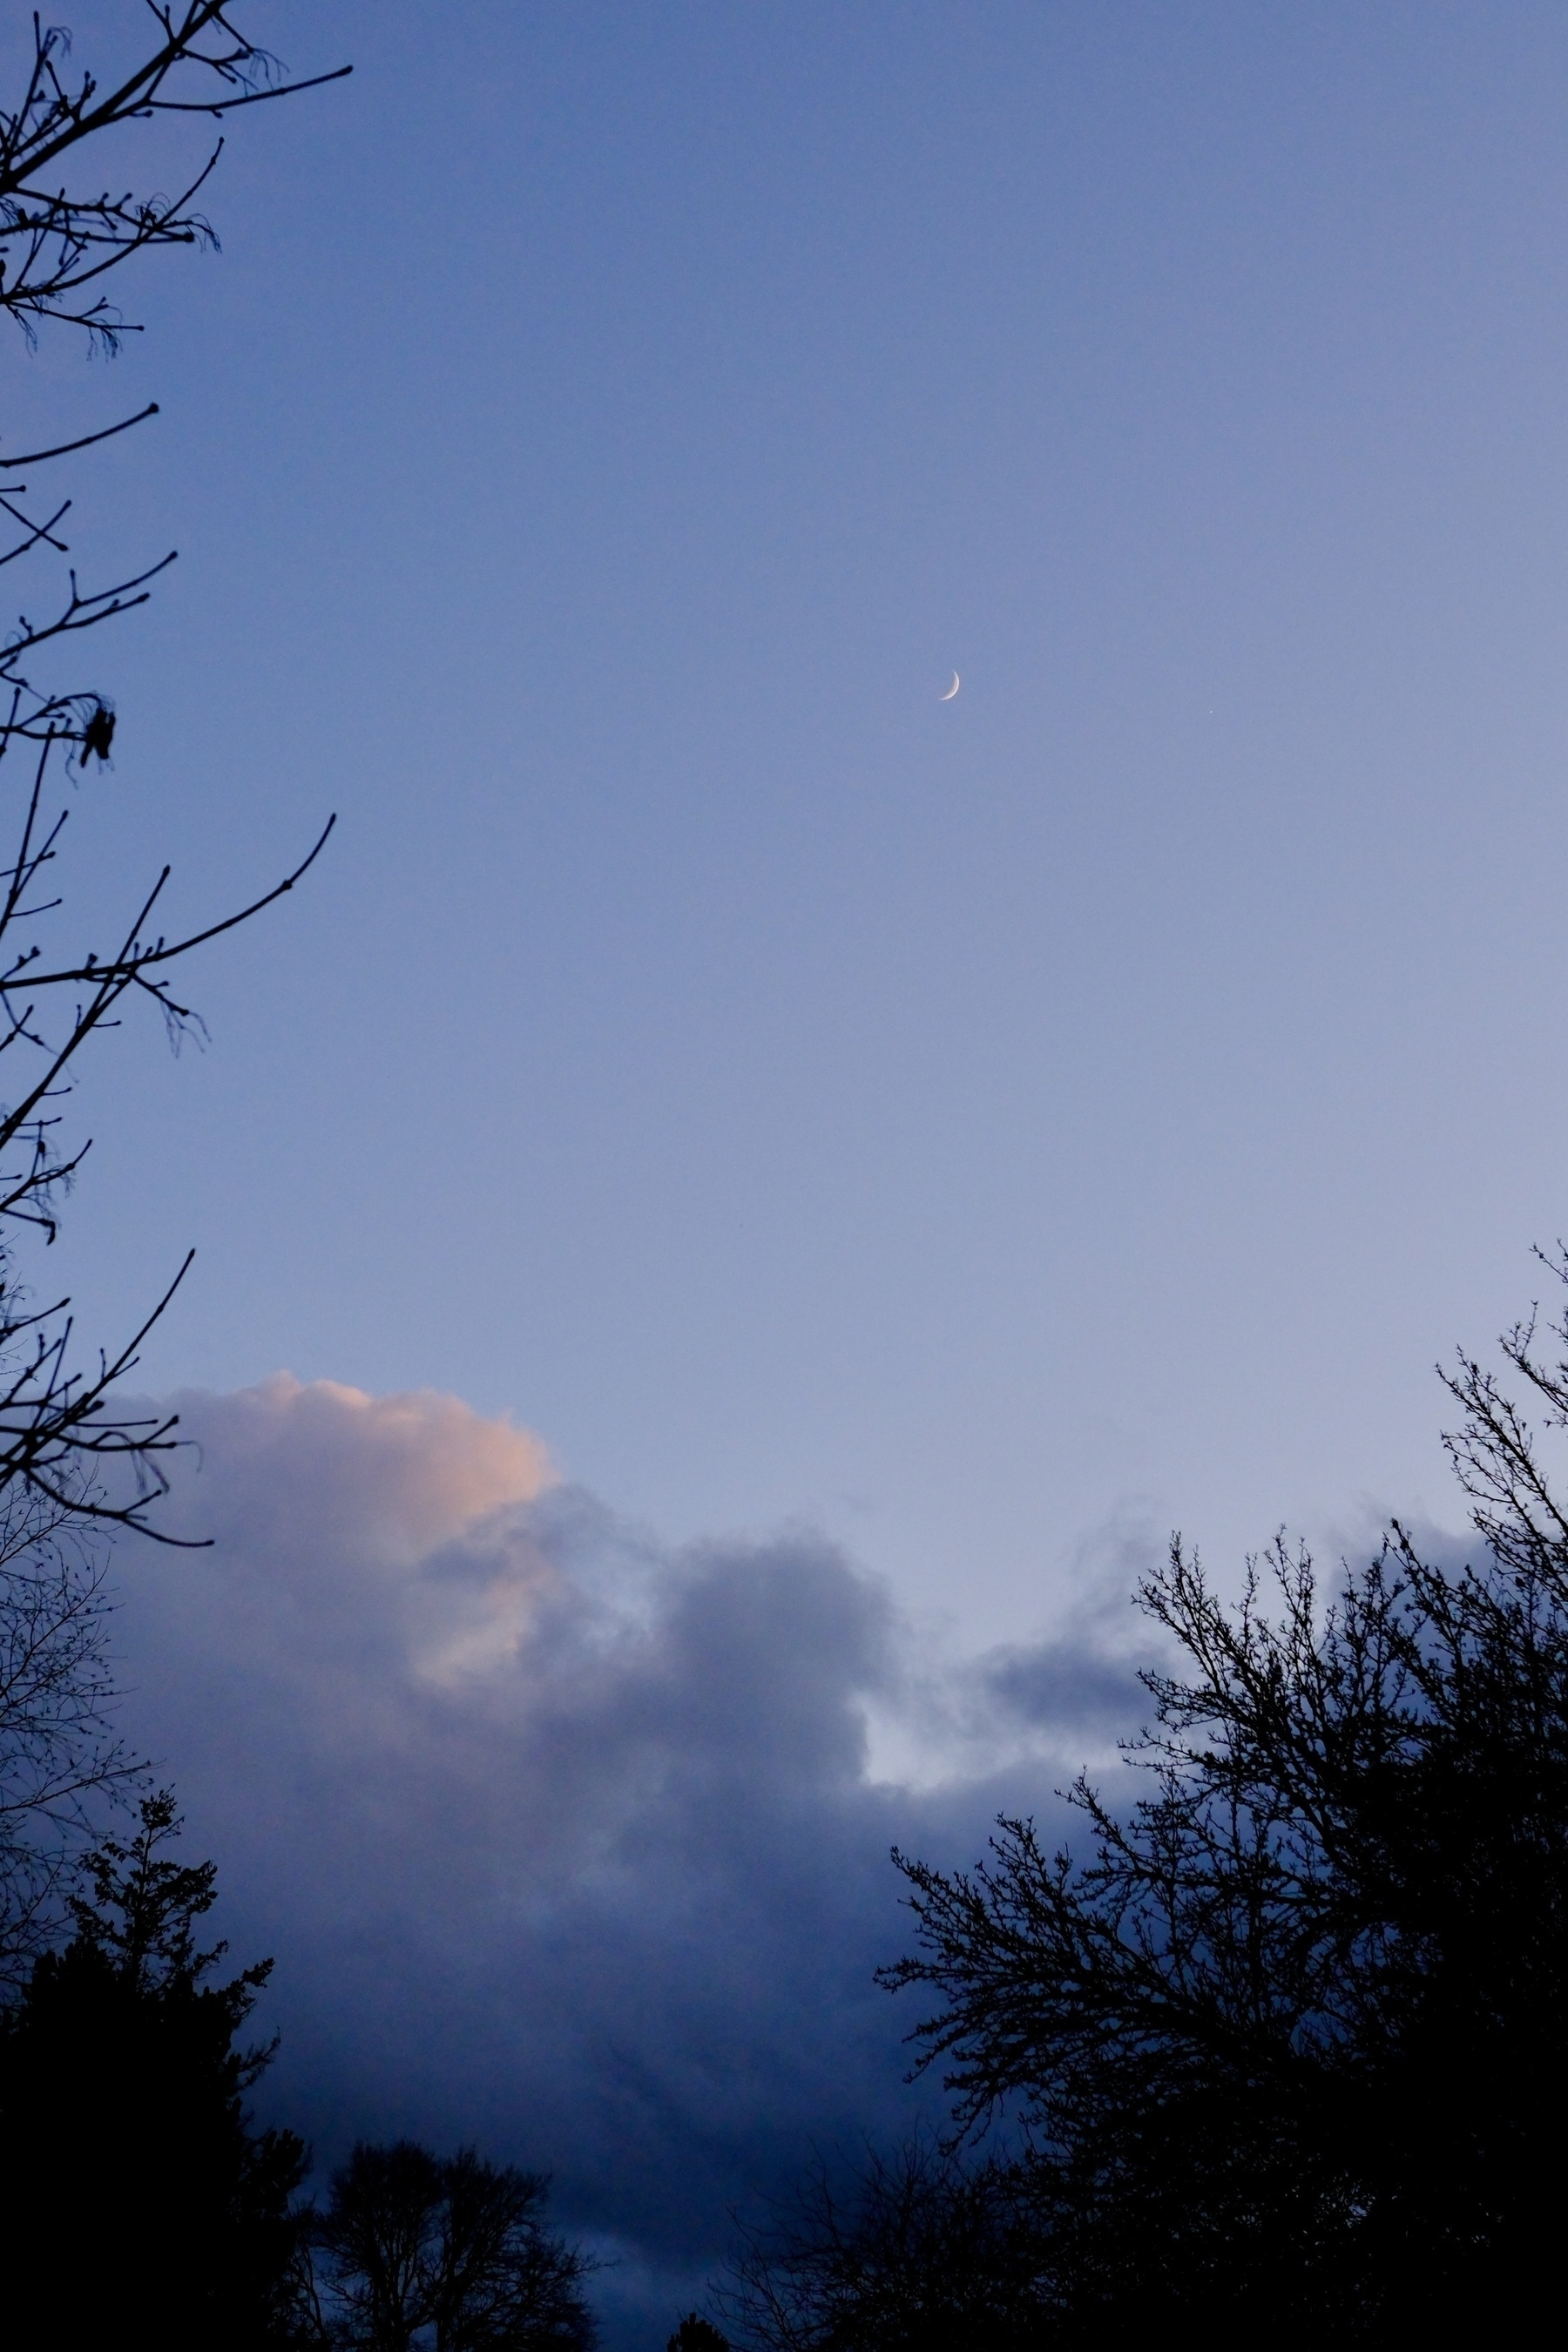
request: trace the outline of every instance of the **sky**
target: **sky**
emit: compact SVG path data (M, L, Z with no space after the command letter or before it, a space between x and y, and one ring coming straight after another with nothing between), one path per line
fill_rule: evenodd
M1179 1527L1226 1579L1281 1525L1327 1549L1364 1546L1385 1514L1455 1527L1434 1362L1492 1335L1542 1288L1529 1252L1568 1225L1560 910L1568 856L1568 18L1544 5L753 5L258 4L257 31L298 72L353 61L352 80L234 121L210 199L222 252L158 257L123 299L146 329L107 364L56 336L1 352L6 447L161 403L157 420L68 464L78 562L104 574L181 549L155 603L90 649L120 715L113 769L75 794L71 903L89 929L171 856L174 909L205 919L277 877L340 813L310 883L193 975L211 1045L172 1058L153 1025L104 1041L79 1099L93 1148L51 1268L94 1339L133 1328L190 1244L197 1264L136 1376L209 1432L200 1510L223 1526L209 1621L171 1569L126 1570L143 1725L263 1941L295 1953L299 2095L329 2046L341 1937L374 1943L328 1841L298 1867L266 1727L215 1731L247 1674L313 1759L316 1667L275 1633L254 1579L301 1577L368 1691L362 1747L300 1768L337 1790L437 1742L430 1814L389 1826L401 1937L437 1882L467 1788L507 1853L560 1754L585 1820L637 1854L570 2066L543 2026L509 2074L485 2038L510 1981L549 2007L607 1895L584 1860L554 1947L470 1886L461 2083L532 2084L572 2206L669 2278L707 2258L718 2191L837 2116L821 2085L896 2074L898 2032L864 1985L897 1933L896 1888L822 1859L921 1832L960 1853L1002 1784L1049 1790L1083 1708L1064 1669L1026 1721L996 1662L1073 1655L1082 1691L1122 1690L1125 1629L1101 1604ZM697 2129L691 2077L618 2173L616 2107L567 2134L574 2099L601 2095L601 2022L647 1968L640 2066L708 1872L749 1957L713 1979L726 2051L776 2015L819 2019L799 2083L721 2127L682 2214L647 2201ZM389 1597L454 1545L545 1564L499 1651L458 1671ZM706 1728L678 1694L777 1653L805 1795L782 1827L761 1726ZM284 1482L342 1504L339 1550L297 1529L266 1549L242 1433L268 1427ZM835 1933L805 1956L744 1873L809 1848ZM350 1434L401 1397L411 1519L376 1520ZM599 1643L666 1707L644 1753L604 1763ZM344 2062L317 2132L382 2113L397 2074L384 2048ZM710 1766L758 1825L751 1862L728 1853L693 1790ZM473 1442L494 1469L426 1520L413 1499ZM384 2015L405 2017L448 1961L413 1945ZM71 19L84 61L139 12L97 0ZM208 134L197 122L152 142L161 185ZM800 1586L787 1637L763 1601ZM452 1728L471 1675L482 1725Z

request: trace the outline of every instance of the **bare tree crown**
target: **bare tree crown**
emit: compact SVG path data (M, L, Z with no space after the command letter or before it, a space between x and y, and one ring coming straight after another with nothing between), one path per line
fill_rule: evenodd
M110 1719L115 1693L105 1645L105 1535L121 1524L158 1536L148 1508L167 1487L163 1465L177 1439L173 1415L130 1416L110 1402L183 1275L182 1266L127 1341L79 1360L68 1298L35 1299L17 1270L17 1241L54 1242L59 1208L88 1146L62 1139L62 1111L81 1048L139 1001L153 1008L174 1040L201 1025L174 977L184 958L289 892L322 850L332 820L288 874L237 910L171 935L159 923L170 867L151 876L107 940L70 940L60 876L76 787L110 762L119 723L114 700L97 684L61 689L44 673L64 646L144 603L173 553L105 586L84 584L68 555L69 496L46 488L73 454L146 422L156 404L74 438L45 434L42 447L0 451L0 582L34 583L0 650L0 1985L17 1982L58 1926L97 1809L138 1778ZM216 242L195 201L217 160L221 140L176 197L116 192L90 174L125 145L102 135L177 113L226 114L338 76L293 80L239 26L232 0L125 0L122 16L148 34L139 62L106 83L73 64L69 34L35 16L16 103L0 107L0 305L30 347L47 324L73 330L106 355L131 329L104 286L108 274L149 247Z
M165 1486L159 1459L174 1442L174 1422L116 1419L105 1400L133 1367L141 1341L169 1302L178 1273L130 1340L78 1368L67 1299L38 1308L15 1277L7 1225L54 1239L58 1209L87 1147L61 1148L58 1125L73 1064L89 1035L119 1022L127 999L151 1002L174 1038L200 1024L174 982L174 968L195 949L247 920L293 887L323 847L332 820L292 872L237 911L170 938L157 924L169 867L153 877L119 931L100 947L58 951L50 924L63 907L56 878L69 813L59 793L65 770L80 777L109 761L119 719L112 700L98 687L60 690L39 679L37 657L142 604L174 553L104 587L83 586L74 565L41 616L22 612L0 646L0 790L14 789L11 846L0 869L0 1497L18 1480L50 1510L153 1528L145 1507ZM109 352L131 328L102 286L106 274L150 247L216 241L195 201L218 160L222 141L178 196L113 194L82 173L92 170L102 133L174 113L223 114L336 79L348 69L294 81L237 24L232 0L142 1L151 39L138 64L108 85L73 68L69 33L32 17L32 58L15 106L0 109L0 305L31 341L47 320L75 328ZM0 457L0 573L67 557L70 499L38 488L39 472L155 415L155 404L77 440ZM100 1474L117 1465L132 1475L106 1486Z

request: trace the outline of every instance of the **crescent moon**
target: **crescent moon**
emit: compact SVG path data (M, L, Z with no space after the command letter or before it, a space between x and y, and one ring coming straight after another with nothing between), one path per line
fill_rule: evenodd
M955 670L951 688L938 698L945 701L953 698L960 690L961 679L959 675Z

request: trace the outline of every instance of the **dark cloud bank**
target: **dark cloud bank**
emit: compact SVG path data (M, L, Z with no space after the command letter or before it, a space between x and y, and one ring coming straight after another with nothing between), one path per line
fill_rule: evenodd
M181 1790L194 1847L218 1858L235 1955L278 1957L270 2017L283 2035L264 2107L304 2129L327 2164L358 2134L462 2140L554 2173L560 2218L619 2258L603 2282L606 2325L620 2342L658 2342L728 2242L731 2211L775 2189L812 2156L906 2129L926 2094L904 2088L901 2038L915 2018L869 1979L908 1940L889 1845L969 1862L998 1808L1054 1812L1053 1789L1140 1717L1124 1559L1057 1640L954 1664L924 1647L879 1586L810 1532L668 1554L550 1476L536 1442L441 1397L371 1400L349 1390L279 1381L241 1395L176 1401L201 1454L183 1466L163 1524L216 1540L196 1553L129 1544L121 1554L129 1729Z

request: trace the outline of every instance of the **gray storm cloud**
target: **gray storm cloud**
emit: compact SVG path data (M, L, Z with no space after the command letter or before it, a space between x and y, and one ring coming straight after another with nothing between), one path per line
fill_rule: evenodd
M677 2301L727 2241L730 2212L822 2149L907 2127L923 2094L903 2086L905 2017L870 1979L907 1941L889 1845L968 1862L999 1806L1049 1813L1065 1772L1139 1716L1124 1622L1092 1605L1059 1639L967 1663L932 1659L879 1585L809 1531L669 1553L555 1479L538 1440L443 1396L383 1397L281 1378L238 1395L175 1398L192 1449L161 1523L214 1541L200 1552L128 1544L121 1557L129 1731L179 1788L195 1846L218 1859L235 1952L276 1954L280 2055L265 2096L331 2160L357 2133L470 2140L553 2173L562 2217L625 2250L622 2297ZM874 1726L928 1768L901 1780L875 1765Z

